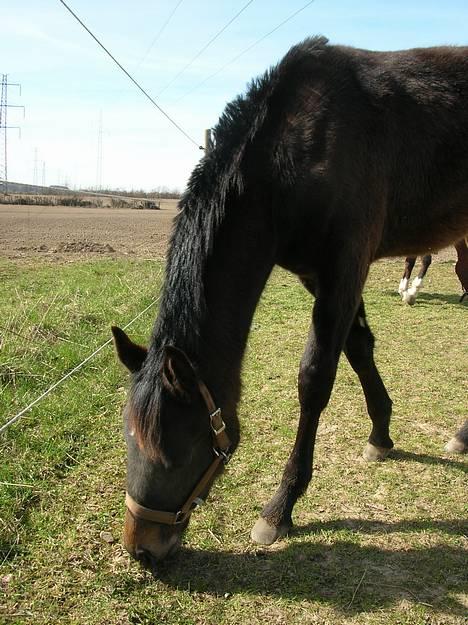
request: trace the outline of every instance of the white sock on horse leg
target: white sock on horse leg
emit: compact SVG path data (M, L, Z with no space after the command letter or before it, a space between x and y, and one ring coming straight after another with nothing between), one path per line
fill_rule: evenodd
M409 282L407 278L402 278L399 285L398 291L401 296L407 289L408 287L408 282Z

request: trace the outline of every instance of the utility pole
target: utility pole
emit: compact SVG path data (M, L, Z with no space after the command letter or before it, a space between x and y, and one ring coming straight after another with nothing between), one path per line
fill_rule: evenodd
M3 183L3 192L6 196L8 192L8 156L7 131L10 129L16 129L19 131L19 135L21 138L21 130L19 126L7 126L7 116L8 108L23 108L23 118L24 116L24 106L8 104L8 86L18 86L20 95L21 95L21 85L17 83L9 83L7 74L1 74L0 103L0 183Z
M213 147L212 130L210 129L206 129L205 132L205 155L207 155L212 151Z
M45 187L46 185L46 165L44 160L42 163L42 186Z
M98 138L97 151L97 158L96 179L96 183L97 189L99 192L102 188L102 137L103 133L102 120L102 109L99 114Z

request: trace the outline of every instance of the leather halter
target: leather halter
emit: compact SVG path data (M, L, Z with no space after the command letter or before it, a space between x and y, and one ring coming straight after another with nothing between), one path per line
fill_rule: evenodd
M211 431L212 431L214 459L199 481L186 501L179 511L173 512L154 510L138 504L127 492L125 502L128 509L134 517L161 524L176 525L184 522L198 505L203 503L201 496L213 480L221 464L227 464L230 459L229 449L231 442L226 432L226 427L221 414L221 409L217 408L211 394L205 384L200 381L198 387L208 409Z

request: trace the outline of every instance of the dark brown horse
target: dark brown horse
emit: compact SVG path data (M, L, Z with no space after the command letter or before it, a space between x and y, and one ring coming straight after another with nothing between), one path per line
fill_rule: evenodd
M432 254L427 254L422 257L420 270L417 276L412 282L410 287L409 281L417 259L414 255L406 258L404 272L400 282L398 290L404 302L410 305L414 305L418 294L429 267L432 262ZM454 245L457 255L457 261L455 265L455 271L458 277L462 287L462 294L460 298L460 304L468 295L468 247L465 238L464 238Z
M278 65L250 85L247 94L228 104L215 130L215 145L194 170L179 209L170 245L161 304L148 349L133 344L121 330L113 329L118 355L132 373L131 391L124 412L128 453L125 543L130 553L150 566L176 548L194 507L203 499L240 441L237 408L241 386L241 364L255 307L275 263L298 275L315 298L309 335L299 369L300 416L296 440L277 492L265 506L251 533L254 541L268 545L290 531L294 503L305 492L312 475L312 459L319 417L329 400L340 355L343 350L361 381L373 427L364 454L367 460L384 459L393 446L389 431L392 404L373 359L374 338L366 320L362 292L371 262L382 257L424 253L427 249L439 249L461 239L468 230L468 48L447 47L382 53L329 45L324 38L313 38L293 48Z

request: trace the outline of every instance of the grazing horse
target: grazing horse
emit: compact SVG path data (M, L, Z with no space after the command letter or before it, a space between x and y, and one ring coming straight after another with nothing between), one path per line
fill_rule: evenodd
M270 544L291 530L293 505L305 491L312 476L312 460L319 417L329 401L340 355L343 350L362 384L372 428L364 455L367 460L384 459L394 445L389 432L392 403L373 358L374 339L367 321L361 294L372 262L382 257L420 254L429 249L440 249L460 239L468 230L468 47L445 47L393 52L377 52L331 45L323 38L311 38L292 48L279 64L251 83L246 94L228 104L216 127L214 148L202 158L191 175L171 237L160 307L148 349L135 344L120 329L113 329L118 356L133 375L124 414L128 461L124 542L129 552L150 568L177 548L192 511L205 497L240 442L237 409L241 387L241 366L254 310L275 263L297 275L315 296L309 333L298 375L300 414L296 439L277 491L264 508L250 535L257 543Z
M405 258L405 267L398 291L404 302L412 306L415 302L423 280L432 261L432 254L425 254L421 260L421 268L418 275L409 287L409 281L417 259L416 255ZM468 247L464 238L454 245L457 253L457 261L455 267L455 271L459 279L462 286L463 292L460 298L460 304L468 294Z

